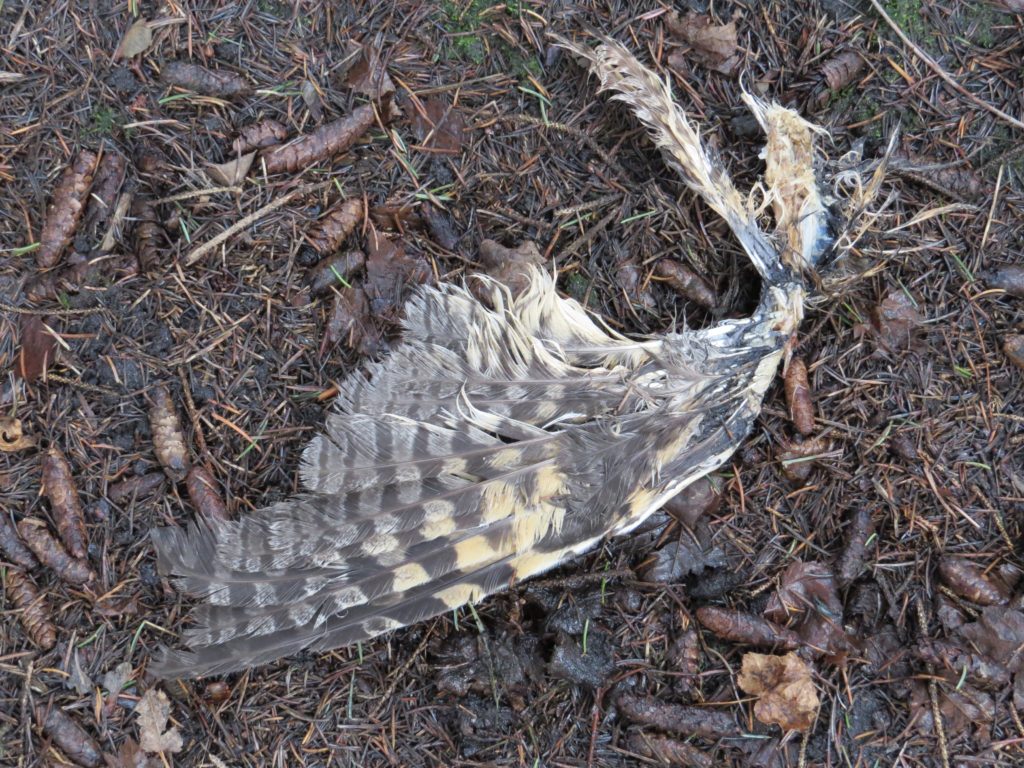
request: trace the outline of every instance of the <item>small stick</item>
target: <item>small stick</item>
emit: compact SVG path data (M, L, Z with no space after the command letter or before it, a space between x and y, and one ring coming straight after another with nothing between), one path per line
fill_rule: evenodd
M186 258L185 265L190 266L198 261L236 234L260 219L285 205L296 198L322 189L330 185L332 181L327 181L302 186L297 188L246 216L233 224L211 239L192 250Z
M222 186L219 187L191 190L164 197L153 201L154 206L213 194L225 193L240 194L244 189L239 186Z

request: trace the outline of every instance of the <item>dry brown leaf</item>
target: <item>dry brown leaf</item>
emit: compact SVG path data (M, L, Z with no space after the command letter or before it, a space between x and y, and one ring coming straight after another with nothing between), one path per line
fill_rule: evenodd
M152 30L147 19L140 18L127 29L113 56L114 60L127 59L143 53L151 46L153 38Z
M543 268L544 258L532 241L524 241L514 248L508 248L495 241L488 239L480 242L478 259L483 267L483 273L495 279L510 290L514 298L526 290L530 281L530 266ZM477 279L471 281L470 288L477 297L489 302L492 289L487 282Z
M982 276L988 286L1005 291L1009 295L1019 298L1024 298L1024 265L1008 264L1002 264L992 269Z
M762 723L778 725L785 730L805 730L812 724L819 705L819 699L813 682L811 668L794 653L776 656L753 653L743 655L741 671L737 681L740 688L748 694L760 696L754 707L754 714Z
M706 14L689 14L684 18L673 12L667 15L665 22L670 32L678 41L688 45L694 58L705 66L726 75L732 75L737 71L741 58L738 48L738 37L734 21L723 25L714 24L712 18ZM677 71L681 69L685 71L685 61L681 60L679 52L669 56L669 66Z
M348 285L348 279L355 273L362 269L366 262L366 257L361 251L356 250L339 253L321 260L305 274L304 283L309 286L310 294L315 297L328 293L331 289L339 289Z
M184 742L176 727L167 728L170 711L170 704L165 692L152 687L142 697L135 710L139 718L140 738L140 748L147 753L171 752L175 753L182 750Z
M440 96L427 98L423 103L423 110L413 109L412 125L415 136L422 146L443 154L456 155L462 152L465 129L465 122L461 112L446 99Z
M1004 337L1003 350L1005 355L1010 362L1020 369L1024 369L1024 335L1016 334L1012 334Z
M16 452L36 446L36 438L24 434L21 421L14 417L0 416L0 452Z
M240 184L246 177L252 165L256 155L255 150L220 164L211 164L207 166L207 174L217 183L226 186L235 186Z
M362 54L349 71L347 79L348 85L358 92L375 101L379 101L391 97L395 91L394 83L389 76L377 50L369 46L363 46Z
M394 315L403 302L405 294L409 288L430 281L433 275L429 265L422 257L407 252L403 241L389 238L380 233L372 225L368 227L366 242L367 248L366 277L364 288L373 315L388 320L396 319Z

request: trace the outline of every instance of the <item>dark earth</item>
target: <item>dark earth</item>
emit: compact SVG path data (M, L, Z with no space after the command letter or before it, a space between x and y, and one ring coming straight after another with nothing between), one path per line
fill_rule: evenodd
M886 21L872 2L593 3L462 0L427 2L22 3L0 1L0 416L17 418L34 448L5 431L0 459L4 589L0 598L0 765L147 766L1007 766L1024 764L1024 551L1024 274L1023 214L1024 17L1016 0L982 3L885 0ZM149 412L162 384L185 433L183 461L205 469L231 517L296 493L299 453L322 422L340 378L393 342L403 298L415 283L455 281L526 258L557 266L560 286L624 333L652 333L744 314L757 302L758 281L722 222L683 188L626 109L597 94L594 81L544 36L551 31L585 41L595 31L615 37L672 83L677 96L745 190L759 177L762 136L740 101L741 86L796 109L823 127L824 179L849 151L865 182L897 135L875 207L884 209L844 258L822 270L793 354L807 363L813 408L808 435L798 430L779 379L752 434L727 466L636 533L475 607L326 655L305 654L222 680L154 681L146 665L183 627L190 603L157 574L148 531L209 513L158 459ZM310 133L372 102L376 117L349 148L274 174L209 168L236 158L232 143L243 128L276 119L287 138ZM84 508L90 583L72 583L58 565L19 561L16 526L48 535L67 526L41 474L49 446L64 452ZM104 210L99 185L42 289L38 242L62 173L84 149L125 160ZM806 727L773 725L738 678L748 655L794 653L819 701ZM369 211L341 242L313 251L314 222L343 198L362 198ZM309 289L318 260L336 255L341 265ZM175 81L173 61L201 65L202 78ZM224 243L189 259L195 249L241 221ZM169 723L151 713L159 691L169 695Z

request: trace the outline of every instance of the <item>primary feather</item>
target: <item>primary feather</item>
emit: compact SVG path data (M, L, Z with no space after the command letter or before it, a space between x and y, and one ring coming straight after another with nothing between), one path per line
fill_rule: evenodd
M571 46L647 127L690 187L724 218L764 278L761 302L751 318L725 321L711 328L642 340L630 340L600 325L575 301L558 296L552 276L531 268L528 290L516 297L494 283L492 306L485 306L460 286L422 287L406 308L402 342L389 357L346 379L323 432L305 450L300 471L305 493L236 521L160 529L152 534L161 571L177 576L179 587L203 599L185 636L192 651L170 651L156 667L158 676L197 676L246 668L304 649L321 650L347 645L476 601L514 582L551 569L610 535L630 531L672 495L724 463L748 432L802 312L804 291L796 269L813 264L823 247L826 213L814 179L810 125L783 108L750 102L769 135L767 188L776 214L776 231L768 235L662 82L619 46L606 41L593 50ZM787 162L799 175L781 172Z

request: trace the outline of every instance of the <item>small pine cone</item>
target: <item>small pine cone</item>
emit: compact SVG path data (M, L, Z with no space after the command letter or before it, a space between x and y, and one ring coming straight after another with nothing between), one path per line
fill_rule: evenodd
M184 436L176 409L167 388L161 384L155 388L152 394L152 405L150 409L150 421L154 450L166 474L175 482L181 481L188 471L190 463Z
M50 650L56 643L56 629L48 617L48 607L45 600L45 596L40 593L28 575L18 568L8 568L6 576L6 588L9 596L14 605L21 610L20 619L26 634L36 646L44 650Z

